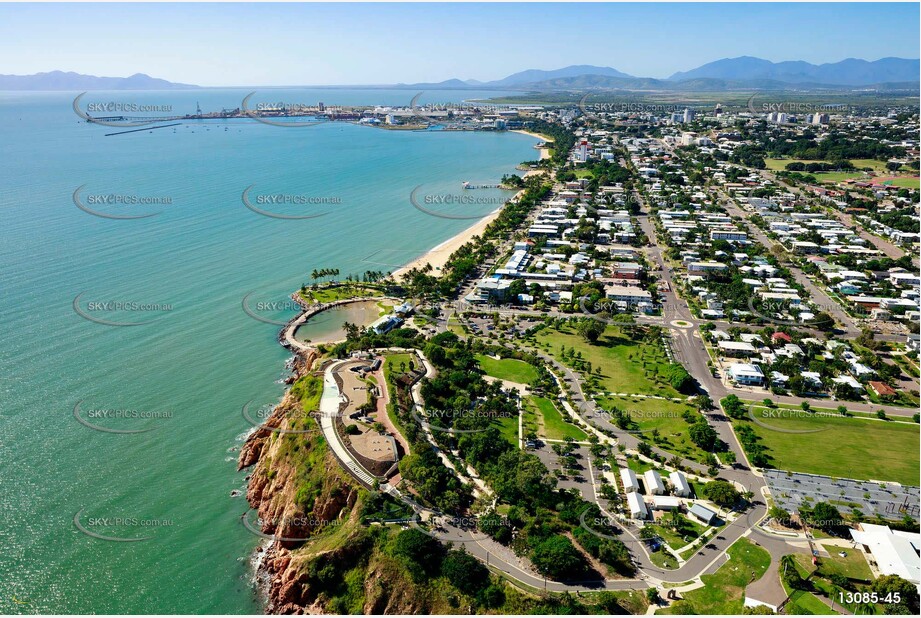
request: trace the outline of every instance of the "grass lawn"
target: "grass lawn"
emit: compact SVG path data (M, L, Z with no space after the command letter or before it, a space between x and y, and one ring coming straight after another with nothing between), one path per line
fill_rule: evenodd
M813 594L802 590L795 590L790 596L790 600L787 613L793 614L810 615L834 615L837 613Z
M609 325L596 344L590 344L571 327L566 326L561 330L550 328L541 329L535 336L538 345L558 360L587 374L587 363L591 363L593 375L598 367L602 372L598 377L601 388L609 392L647 394L674 397L679 395L671 386L656 379L667 366L668 362L665 353L659 341L649 343L629 338L619 327ZM581 354L581 359L562 358L561 346Z
M796 162L807 164L810 163L824 163L827 161L809 161L800 159L782 158L766 158L765 163L768 170L773 171L785 171L788 164Z
M449 318L447 326L449 331L452 332L460 337L464 337L466 334L465 328L456 317L452 316L453 317Z
M817 570L820 577L826 577L836 573L852 579L867 581L872 581L873 577L866 560L861 552L851 548L842 548L827 546L830 556L826 558L820 558L818 567L812 565L810 556L795 553L794 557L799 567L809 574ZM842 557L837 554L843 549L847 553L847 557Z
M476 358L484 372L488 375L502 380L531 385L537 378L537 373L535 368L526 362L515 359L506 358L499 360L489 356L481 355L476 355Z
M588 439L586 433L578 427L565 420L553 401L543 397L529 396L524 399L524 407L528 414L537 418L538 430L538 435L551 440L563 440L569 437L577 441L584 441Z
M765 159L765 163L768 170L775 171L785 171L786 165L795 162L806 164L813 163L827 163L827 161L821 160L807 160L787 158L775 158L771 159ZM859 170L866 168L871 168L877 172L889 172L886 168L886 162L872 159L849 159L853 166Z
M690 425L681 415L686 411L692 412L694 420L700 416L696 409L689 405L665 400L622 397L606 397L597 400L603 409L610 410L614 406L630 413L635 425L631 427L631 431L640 431L644 440L664 450L703 463L705 453L691 441L688 432ZM651 433L654 429L659 432L659 438L654 440Z
M638 477L646 471L648 470L655 469L655 466L647 462L632 458L627 458L627 464L628 468L634 471Z
M856 168L861 169L869 167L870 168L877 172L888 172L885 161L883 161L872 159L850 159L850 161Z
M889 186L894 186L902 188L917 189L921 186L921 179L918 177L906 177L904 178L898 178L886 181L882 184Z
M670 548L677 550L684 547L699 537L705 529L704 527L683 516L679 516L682 523L682 535L668 527L663 525L651 525Z
M321 287L317 289L311 289L309 285L303 296L309 300L314 300L318 302L323 303L352 298L381 295L381 291L373 287L359 285L351 286L342 285L334 287Z
M701 576L705 587L684 593L684 599L667 608L655 612L659 614L708 614L725 615L742 614L745 587L762 576L767 570L771 561L770 554L762 548L743 538L732 545L727 552L730 559L713 574Z
M921 460L919 456L919 426L912 423L888 422L856 418L817 416L793 416L775 417L765 416L769 411L762 408L754 410L754 417L768 427L746 420L737 422L746 423L751 427L767 450L771 465L780 469L851 479L896 481L908 485L916 485L918 470ZM798 431L821 429L813 433L784 433L783 429Z
M678 563L674 556L665 550L660 548L658 551L650 552L650 560L657 566L664 569L674 569L678 568Z
M396 396L392 374L399 373L402 363L405 371L409 371L409 365L411 360L418 368L419 363L414 354L406 353L396 353L386 355L383 367L384 378L387 384L387 389L390 400L386 406L388 417L393 425L405 436L406 432L396 412L395 400Z
M519 434L518 427L518 416L503 418L496 419L496 423L501 435L510 443L517 448L519 444L518 438Z

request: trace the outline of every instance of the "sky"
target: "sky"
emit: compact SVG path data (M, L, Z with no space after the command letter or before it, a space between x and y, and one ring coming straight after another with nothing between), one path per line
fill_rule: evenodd
M818 64L852 57L873 60L890 56L916 59L919 55L919 3L770 3L437 4L0 4L0 74L23 74L59 70L106 76L126 76L136 73L205 86L335 85L434 82L452 78L494 80L528 68L555 69L574 64L609 66L635 76L662 78L722 58L749 55L773 61L804 60Z

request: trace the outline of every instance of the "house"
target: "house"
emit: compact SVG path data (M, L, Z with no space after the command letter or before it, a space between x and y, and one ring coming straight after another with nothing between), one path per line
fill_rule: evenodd
M688 497L691 495L691 489L684 474L679 471L674 471L669 474L669 480L673 488L673 492L675 496Z
M636 492L640 488L635 473L630 468L623 468L621 471L621 478L624 488L624 493Z
M847 386L857 391L864 391L862 384L850 376L837 376L839 377L832 378L831 382L835 384Z
M724 341L720 340L717 345L721 354L732 357L748 357L754 355L756 351L755 347L751 343L731 341Z
M869 389L879 397L884 397L895 396L898 394L896 390L884 383L879 381L869 381L868 383Z
M653 510L659 510L663 511L670 510L679 510L682 504L679 498L672 496L654 495L651 500Z
M712 525L712 522L717 518L716 514L710 509L699 504L694 504L689 508L689 513L706 525Z
M632 518L637 519L646 519L648 516L648 511L642 496L638 493L634 491L626 494L628 509Z
M726 270L728 266L722 263L713 261L707 261L705 262L692 262L687 265L688 273L697 274Z
M761 369L756 365L745 363L733 363L730 367L728 372L731 378L737 383L747 385L761 385L764 381L764 375Z
M647 470L644 474L644 481L646 488L648 494L655 495L660 495L665 493L665 488L660 476L656 470Z

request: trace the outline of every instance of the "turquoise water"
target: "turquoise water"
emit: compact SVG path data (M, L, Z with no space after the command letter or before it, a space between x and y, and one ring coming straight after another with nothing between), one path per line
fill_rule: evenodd
M75 93L0 93L0 273L3 343L0 356L0 613L259 613L262 605L252 586L251 554L260 541L238 522L247 505L229 492L245 487L244 473L236 473L236 451L250 425L240 412L243 404L269 405L282 395L287 352L276 343L277 326L248 317L240 305L246 295L253 314L280 322L293 315L284 299L317 268L338 268L342 274L394 269L473 223L430 217L412 207L407 198L415 186L456 193L461 181L494 182L521 161L536 158L533 139L518 134L394 132L336 123L301 129L278 128L253 122L202 123L104 138L111 129L81 122L70 108ZM314 219L284 220L261 216L244 207L240 193L252 184L254 194L286 193L337 198L336 203L271 207L289 214L324 214ZM204 110L236 106L247 91L112 94L121 101L170 101L183 113L197 101ZM167 205L92 206L95 210L118 214L160 213L146 219L116 220L95 217L76 208L71 194L82 185L81 199L111 193L170 199ZM407 91L334 91L290 93L305 102L404 104ZM93 305L108 300L158 305L154 310L111 310ZM73 409L79 401L81 418L112 430L153 430L129 435L96 431L77 422ZM79 309L93 319L144 323L129 328L99 324L79 316L72 307L80 294ZM143 541L109 542L80 532L73 519L80 511L79 524L93 534ZM434 101L447 101L457 93L426 93ZM130 411L101 418L98 409Z

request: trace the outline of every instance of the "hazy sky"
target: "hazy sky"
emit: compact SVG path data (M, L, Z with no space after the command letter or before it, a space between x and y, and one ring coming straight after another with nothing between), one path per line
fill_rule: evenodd
M609 66L633 75L663 78L720 58L750 55L774 61L803 60L815 63L833 62L852 57L874 60L888 56L919 57L919 3L702 4L507 4L55 4L0 4L0 74L26 74L57 69L113 77L141 72L173 81L206 85L293 85L409 83L453 78L491 80L528 68L553 69L576 63Z

